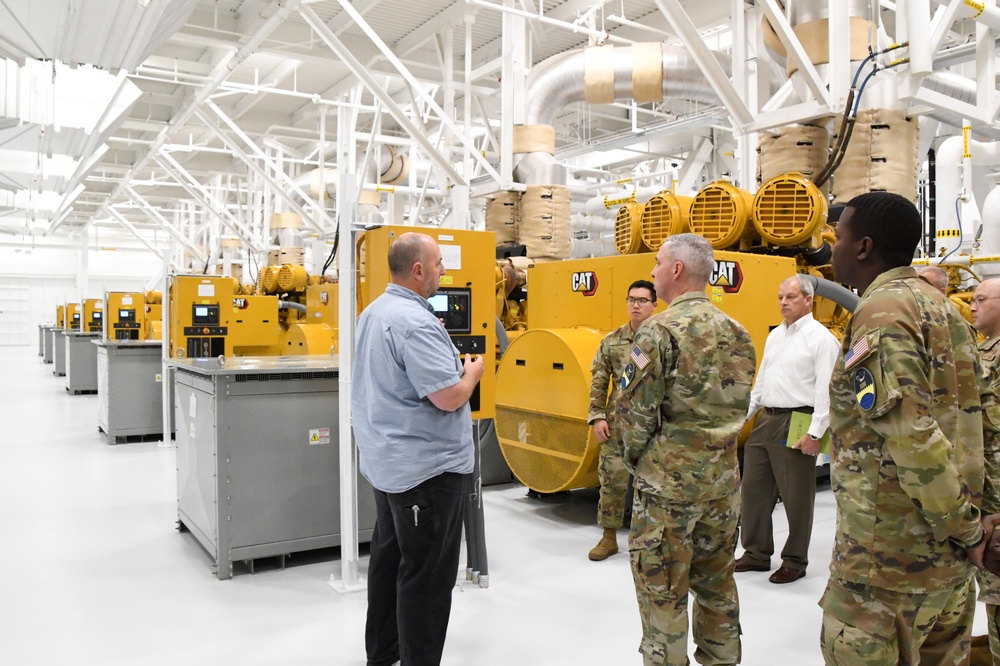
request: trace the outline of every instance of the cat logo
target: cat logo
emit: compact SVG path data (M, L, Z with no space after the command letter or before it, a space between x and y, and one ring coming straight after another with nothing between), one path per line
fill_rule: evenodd
M571 279L571 285L572 291L581 293L585 296L594 296L598 287L598 279L596 275L593 271L587 271L583 272L573 272Z
M717 260L710 278L710 283L712 286L721 287L723 292L735 294L739 292L743 281L743 273L738 263L734 261L721 261Z
M247 298L233 298L233 305L234 309L245 310L248 308L249 304Z

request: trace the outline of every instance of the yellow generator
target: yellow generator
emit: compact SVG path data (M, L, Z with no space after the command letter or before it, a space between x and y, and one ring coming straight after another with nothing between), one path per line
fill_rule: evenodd
M106 292L104 304L105 319L104 340L128 341L132 340L137 341L145 339L145 304L144 295L140 292Z
M72 330L81 331L81 317L82 315L80 303L70 303L65 305L65 313L64 330Z
M103 314L104 312L102 299L85 299L83 303L83 326L80 331L87 333L102 333L103 329Z
M149 340L163 340L162 306L162 293L159 291L152 290L145 293L144 298L144 339Z
M256 294L245 295L235 278L196 275L173 277L171 290L170 354L171 358L233 356L262 356L331 354L336 336L337 284L318 284L289 288L302 303L292 300L281 300L277 294L260 295Z
M496 431L503 455L517 478L529 488L543 494L599 485L597 474L599 444L587 423L592 362L603 336L628 321L626 298L628 286L637 279L649 279L656 258L651 253L537 264L527 270L529 330L515 339L502 358L496 380ZM768 332L783 321L776 303L779 283L797 272L795 258L721 251L715 251L716 265L707 292L711 301L749 330L759 362Z
M363 278L358 290L360 310L384 292L390 278L387 259L389 247L397 236L407 232L419 232L433 237L440 247L447 274L441 279L438 293L430 298L430 304L444 324L459 354L486 355L488 361L493 358L496 344L496 281L495 234L490 232L399 226L384 226L366 232L361 242L359 269L363 266ZM470 401L474 419L494 418L495 376L488 366Z
M56 327L61 329L65 329L65 317L66 305L57 305L56 323Z

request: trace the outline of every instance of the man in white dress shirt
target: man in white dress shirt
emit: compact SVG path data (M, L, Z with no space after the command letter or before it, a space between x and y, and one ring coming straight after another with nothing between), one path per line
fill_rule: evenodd
M774 584L790 583L803 577L807 568L815 499L815 467L821 439L829 425L829 384L840 346L836 338L812 316L814 286L804 275L794 275L779 286L778 298L784 322L769 333L749 406L748 417L760 412L745 446L741 501L741 543L746 553L736 561L735 571L770 571L770 557L774 553L772 515L778 496L782 498L789 525L789 534L781 554L782 564L768 579ZM787 441L792 412L813 413L807 433L795 442Z

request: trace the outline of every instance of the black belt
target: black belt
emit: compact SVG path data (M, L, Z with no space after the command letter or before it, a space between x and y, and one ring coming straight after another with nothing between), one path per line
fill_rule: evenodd
M769 415L787 414L792 412L813 413L814 408L810 406L802 406L798 407L764 407L764 411Z

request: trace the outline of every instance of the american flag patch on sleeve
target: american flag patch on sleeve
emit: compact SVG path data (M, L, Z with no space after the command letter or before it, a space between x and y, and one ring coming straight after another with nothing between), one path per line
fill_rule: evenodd
M630 359L635 365L638 370L642 370L650 361L647 355L636 345L631 352Z
M862 336L845 355L845 370L850 368L857 362L866 356L869 351L867 336Z

